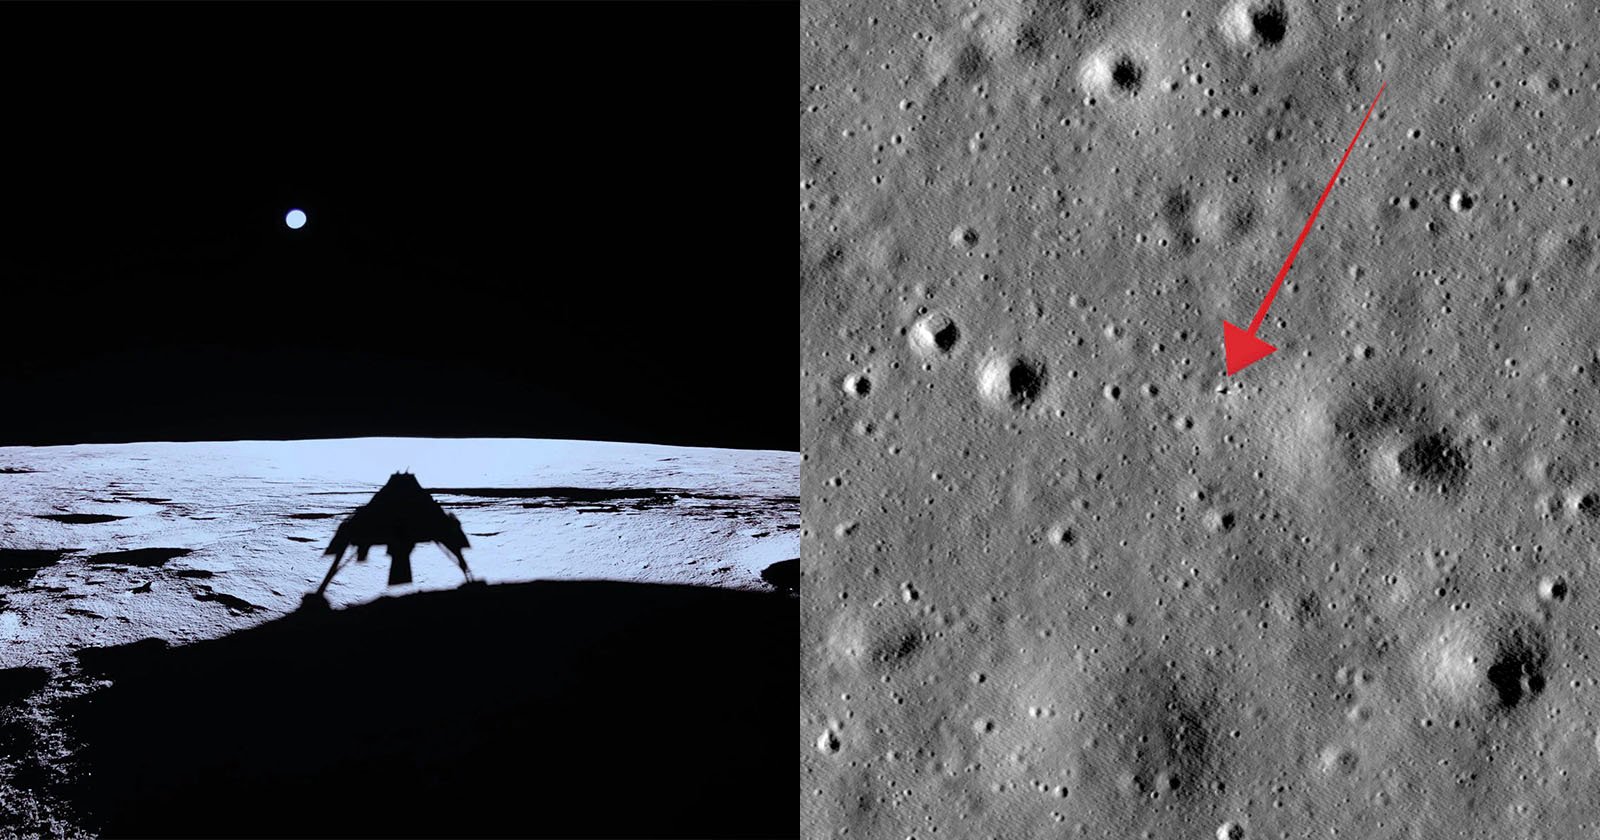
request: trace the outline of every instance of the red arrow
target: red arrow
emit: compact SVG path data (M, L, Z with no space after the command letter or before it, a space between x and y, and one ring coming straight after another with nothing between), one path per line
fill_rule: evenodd
M1346 160L1357 141L1386 85L1382 83L1357 131L1324 189L1307 221L1250 324L1248 330L1242 329L1227 321L1222 321L1227 375L1231 376L1276 351L1276 347L1260 339L1256 335L1318 214L1332 189Z

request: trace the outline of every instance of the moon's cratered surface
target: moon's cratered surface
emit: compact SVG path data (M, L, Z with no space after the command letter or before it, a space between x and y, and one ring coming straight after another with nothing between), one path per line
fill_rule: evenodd
M1600 172L1600 66L1589 12L1555 3L1312 4L1301 0L1214 0L1208 3L981 0L908 6L802 3L800 159L803 636L799 738L802 832L807 837L1379 838L1600 836L1600 613L1590 575L1600 555L1600 226L1592 218ZM1279 351L1233 377L1223 376L1222 319L1248 324L1381 83L1387 86L1260 329Z
M85 680L76 658L103 648L166 643L176 646L227 636L290 614L317 585L330 564L323 554L339 522L370 499L393 471L409 469L444 508L458 517L472 545L465 552L474 577L495 584L537 580L584 579L684 584L757 591L774 589L774 569L798 556L797 453L555 440L369 438L330 440L112 444L51 447L0 447L0 740L16 746L0 758L0 835L85 837L86 823L57 797L57 781L72 778L80 742L70 735L61 705L98 686ZM388 597L461 586L462 574L444 551L427 544L413 554L414 584L385 586L389 560L380 547L366 563L347 563L325 593L338 610Z

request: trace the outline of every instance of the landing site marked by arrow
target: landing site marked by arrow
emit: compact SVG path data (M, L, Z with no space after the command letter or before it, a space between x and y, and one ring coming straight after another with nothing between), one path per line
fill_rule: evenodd
M1275 351L1276 347L1258 338L1256 334L1263 322L1304 241L1334 185L1351 151L1356 143L1385 87L1387 82L1381 84L1361 123L1324 189L1308 219L1251 322L1247 331L1227 321L1223 320L1223 334L1227 376L1232 376Z

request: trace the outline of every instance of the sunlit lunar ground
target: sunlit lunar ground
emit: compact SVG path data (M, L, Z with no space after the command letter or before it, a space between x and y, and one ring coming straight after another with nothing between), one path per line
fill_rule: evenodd
M83 836L88 825L75 792L62 801L58 792L96 783L75 763L83 747L61 709L108 683L74 654L127 643L178 645L228 636L293 612L322 579L330 560L322 554L342 518L369 500L394 471L411 470L444 508L458 517L472 544L465 554L475 577L493 584L544 579L580 579L672 583L771 591L761 574L770 564L799 556L798 453L550 440L372 438L281 442L155 443L0 449L0 744L0 827L41 835ZM367 564L348 563L326 592L334 609L423 590L458 588L464 577L443 549L425 544L412 557L415 583L388 588L386 552L376 547Z
M446 510L458 516L472 544L465 554L475 576L492 583L544 579L581 578L683 583L766 589L758 573L773 562L798 556L798 457L795 453L553 440L352 439L279 442L159 443L0 449L0 665L56 667L78 649L156 637L176 643L221 635L290 612L322 579L330 560L322 555L340 519L369 500L393 471L411 470ZM414 584L387 588L388 555L376 547L365 565L348 561L327 591L335 608L411 590L457 587L464 578L444 550L428 543L413 554Z

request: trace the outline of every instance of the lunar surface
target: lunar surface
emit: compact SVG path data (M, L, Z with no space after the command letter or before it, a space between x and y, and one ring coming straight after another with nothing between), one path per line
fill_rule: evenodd
M443 440L375 438L278 442L162 443L0 449L0 738L11 752L0 760L0 826L47 834L82 832L71 808L40 792L74 773L75 736L63 729L62 703L104 686L80 666L102 650L182 647L240 633L291 614L321 580L331 559L322 555L339 523L399 470L410 470L444 509L458 517L472 545L465 552L474 577L490 583L488 590L527 581L613 581L756 592L784 591L800 549L797 453L552 440ZM446 551L428 543L412 553L414 584L386 587L388 558L380 546L365 564L347 561L326 592L334 615L414 593L461 588L462 574ZM471 595L504 610L518 595ZM464 644L494 646L495 640L465 634ZM616 587L627 598L655 589ZM236 830L202 822L200 831Z
M1600 313L1595 189L1600 183L1600 68L1592 9L1559 3L1058 2L978 0L912 5L805 2L800 7L800 153L802 504L800 807L805 837L1378 838L1600 837L1600 608L1592 579L1600 533ZM1232 377L1224 375L1222 320L1248 324L1381 84L1387 85L1259 332L1279 351Z

